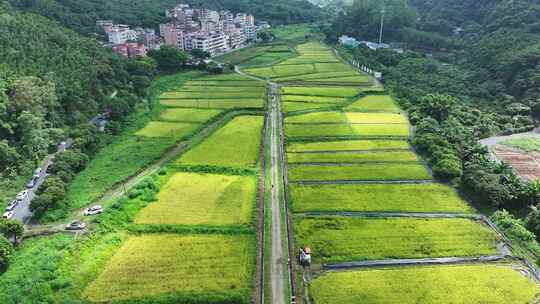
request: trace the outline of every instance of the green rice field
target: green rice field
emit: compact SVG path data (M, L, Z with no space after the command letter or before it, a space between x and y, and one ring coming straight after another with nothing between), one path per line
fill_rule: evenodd
M307 143L301 142L297 142L289 143L286 148L287 152L306 152L329 151L348 151L369 150L392 149L408 150L410 148L408 142L403 140L343 140L339 141L330 141L308 142Z
M332 108L336 106L336 104L334 103L321 103L301 102L283 102L282 105L282 111L286 113L288 113L298 111L314 110L318 109L322 110Z
M351 112L346 112L345 115L349 123L366 124L408 124L407 119L403 115L391 113L373 113Z
M170 302L174 299L181 302L188 298L202 300L210 294L214 293L227 294L240 294L248 301L251 292L253 261L254 250L251 236L237 235L182 235L161 234L134 236L130 237L106 265L97 278L83 291L83 298L95 302L107 302L125 300L148 300L156 297L168 295Z
M387 304L391 303L410 304L507 304L511 303L520 304L532 303L535 298L540 294L540 288L533 280L526 277L519 272L521 266L508 264L461 265L375 269L357 271L335 272L329 272L317 278L310 283L310 293L313 304L349 304L353 303L372 304Z
M496 247L497 235L488 227L468 219L432 219L410 218L385 218L373 219L346 217L309 218L296 217L294 225L295 237L297 246L308 246L312 248L314 262L326 264L353 261L406 258L449 257L460 257L490 255L498 252Z
M445 185L434 183L425 184L363 184L307 185L289 184L289 196L293 212L395 212L436 212L469 213L474 212L470 206L463 200L453 188Z
M343 165L293 165L288 167L289 181L314 181L357 180L361 181L368 180L378 181L391 180L428 180L432 177L423 165L418 163L406 164L374 163L363 163L365 164Z
M245 108L260 108L264 107L265 100L256 98L254 99L244 98L242 99L177 99L161 100L160 103L165 106L169 107L188 108L215 109L222 109Z
M282 95L293 95L316 96L331 97L348 98L353 97L359 94L359 89L352 87L301 87L287 86L282 88Z
M517 148L527 152L539 152L540 150L540 139L538 138L520 138L518 139L511 139L503 141L500 144L511 147Z
M329 153L287 153L287 159L290 164L301 163L320 163L333 162L337 163L342 162L346 163L351 162L418 162L418 158L415 153L408 151L390 151L386 152L376 151L371 152L351 152Z
M359 99L346 108L347 111L352 111L375 112L400 112L399 108L395 102L390 96L386 95L369 95Z
M164 185L157 196L157 201L152 203L141 211L135 219L135 224L167 224L190 225L227 225L250 224L257 190L256 178L251 177L218 175L212 174L182 173L175 173Z
M410 134L410 129L408 124L285 124L285 135L290 138L299 137L363 137L361 136L368 137L372 136L377 137L408 137Z
M201 143L181 156L175 163L185 165L209 165L227 167L254 168L257 162L261 143L261 138L264 119L262 116L237 116L220 129L207 138Z
M160 114L159 119L167 121L184 122L199 123L203 123L213 118L222 113L222 111L218 110L194 109L166 109Z
M174 138L178 140L188 137L190 135L202 125L195 123L166 122L158 121L151 121L142 129L136 132L135 135L140 136L153 138L156 137L161 137Z

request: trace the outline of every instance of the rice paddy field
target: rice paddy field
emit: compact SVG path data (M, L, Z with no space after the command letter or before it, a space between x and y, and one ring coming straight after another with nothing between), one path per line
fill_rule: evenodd
M380 112L395 113L400 112L400 110L396 103L390 96L386 95L368 95L360 98L345 109L348 111L373 112Z
M326 218L295 218L294 231L297 246L309 246L315 249L312 257L319 263L327 264L352 261L410 258L443 257L461 257L497 254L496 242L498 236L486 226L468 219L432 219L410 218L381 218L375 219L344 217L328 217Z
M408 142L403 140L340 140L338 141L328 141L306 142L295 142L289 143L286 147L287 152L308 152L341 151L361 151L384 150L409 150L410 148Z
M285 129L286 138L293 139L297 137L304 138L321 138L344 137L357 138L366 137L392 137L405 138L410 135L410 128L408 124L333 124L308 123L304 124L286 124Z
M174 108L190 108L213 109L255 108L263 108L265 103L266 90L265 83L236 74L226 74L215 76L207 76L190 80L183 85L169 91L165 92L160 95L160 104L167 107Z
M389 151L385 152L377 151L371 152L346 152L332 153L328 152L316 153L287 153L287 159L290 164L305 163L350 163L383 162L390 162L394 163L407 162L418 162L418 158L415 153L408 151Z
M391 181L424 180L430 180L431 176L423 164L417 163L405 164L407 163L365 163L361 164L335 164L313 165L290 165L288 171L289 180L292 182L301 181Z
M196 225L246 225L251 223L257 189L256 178L249 176L231 176L211 174L186 173L182 172L172 175L162 188L157 196L157 201L152 203L141 211L134 220L135 224Z
M473 209L461 198L455 190L448 186L435 183L428 183L424 184L345 184L309 185L289 184L289 196L293 212L438 212L461 213L474 213Z
M229 64L239 65L245 67L255 66L268 65L284 60L293 55L293 53L287 44L273 44L272 45L268 45L253 47L249 47L214 58L215 60Z
M487 264L478 265L460 265L398 268L372 269L360 271L340 272L329 272L313 280L310 285L310 293L313 304L348 304L352 303L381 304L393 303L410 304L501 304L514 303L519 304L533 303L540 292L540 289L536 283L522 274L519 270L524 270L520 265L504 264L491 265Z
M265 78L270 78L277 82L297 82L317 84L320 83L334 83L344 85L357 85L370 86L372 83L370 78L366 75L357 71L350 66L339 61L335 56L332 50L321 44L316 42L308 42L297 46L298 56L283 61L270 67L252 68L245 69L246 73Z
M97 278L83 291L83 298L95 302L106 302L128 300L142 300L158 302L160 296L167 299L169 303L173 301L182 302L188 300L210 303L218 299L217 294L226 299L230 299L248 301L251 294L254 250L253 237L245 235L196 235L155 234L151 235L131 236L108 262Z
M180 165L206 165L224 167L249 168L254 168L258 160L258 155L261 143L262 130L264 123L264 117L260 116L238 116L233 119L224 126L195 147L184 154L175 162Z

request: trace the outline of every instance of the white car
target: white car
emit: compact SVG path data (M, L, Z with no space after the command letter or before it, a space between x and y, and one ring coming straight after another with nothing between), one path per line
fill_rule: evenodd
M86 226L87 225L83 222L79 221L74 221L67 225L66 225L65 229L68 230L81 230L85 228Z
M42 168L37 168L34 173L34 176L38 176L38 178L41 174L42 170Z
M39 179L39 176L38 175L34 175L30 181L29 182L28 181L27 188L31 189L32 188L36 185Z
M24 200L27 196L28 195L28 191L26 190L19 192L16 197L17 200L20 201Z
M91 207L85 210L84 213L85 216L95 215L99 214L103 212L103 210L102 206L98 205Z
M8 211L13 211L18 204L18 201L16 200L11 201L8 205L7 205L5 210Z
M14 213L13 211L8 211L4 213L3 216L4 219L11 219L13 217Z

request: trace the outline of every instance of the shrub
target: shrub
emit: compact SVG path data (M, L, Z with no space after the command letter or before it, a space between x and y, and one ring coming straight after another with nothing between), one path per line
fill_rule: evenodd
M9 263L9 259L10 259L14 252L13 246L9 241L8 239L3 236L0 236L0 272L4 272L7 268Z
M447 157L438 161L432 168L434 175L440 178L445 179L451 179L457 177L459 177L462 173L461 163L460 160L454 157Z

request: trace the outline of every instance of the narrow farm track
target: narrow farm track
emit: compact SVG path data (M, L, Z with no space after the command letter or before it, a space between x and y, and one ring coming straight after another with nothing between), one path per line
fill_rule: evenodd
M279 170L279 162L280 158L279 145L279 105L276 94L276 89L272 84L270 98L270 119L271 141L270 145L271 157L271 212L272 216L271 227L271 257L270 274L272 298L272 303L277 304L286 304L285 293L285 284L284 280L285 274L285 270L283 264L285 258L282 237L282 231L283 223L281 222L282 216L282 203L280 199L280 190L281 184Z

